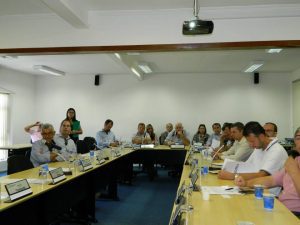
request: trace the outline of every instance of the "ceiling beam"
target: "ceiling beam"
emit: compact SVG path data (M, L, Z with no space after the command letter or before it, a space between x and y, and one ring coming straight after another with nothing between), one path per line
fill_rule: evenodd
M85 10L83 8L79 1L73 0L40 0L43 2L56 14L63 19L68 23L73 26L73 27L82 29L83 28L88 28L88 12Z
M231 42L209 43L197 43L175 44L166 44L144 45L125 45L103 46L85 46L63 47L51 47L29 48L8 48L0 49L0 54L13 55L37 55L60 54L86 54L103 53L126 52L141 52L182 51L196 51L219 50L232 50L260 48L262 49L271 48L291 48L300 47L300 40L281 40L279 41L263 41L241 42Z

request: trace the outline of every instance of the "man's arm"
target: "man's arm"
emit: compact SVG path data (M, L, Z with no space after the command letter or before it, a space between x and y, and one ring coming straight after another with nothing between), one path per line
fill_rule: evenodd
M25 132L30 132L30 128L31 128L35 126L39 126L40 124L40 122L36 122L36 123L28 125L29 126L24 127Z
M240 173L239 176L241 176L246 180L247 180L260 177L268 176L269 174L267 172L263 171L260 171L256 173ZM234 180L235 178L235 174L224 170L221 170L218 175L219 180L220 179L229 180Z
M245 180L242 176L238 176L235 180L235 184L240 187L253 187L258 184L265 186L267 188L275 187L276 185L274 178L272 176L268 176L256 178L255 179Z
M299 166L297 161L291 157L289 157L286 161L285 165L285 169L288 174L289 174L292 179L296 190L299 196L300 196L300 171Z

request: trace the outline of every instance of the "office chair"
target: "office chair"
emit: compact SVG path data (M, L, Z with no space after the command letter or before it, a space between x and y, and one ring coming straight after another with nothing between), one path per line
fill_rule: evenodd
M82 140L78 140L76 143L77 149L77 153L84 154L88 152L87 146L86 145L84 141Z
M34 167L29 158L23 155L12 155L14 156L10 156L7 160L7 173L8 175L14 173L29 169L33 168Z

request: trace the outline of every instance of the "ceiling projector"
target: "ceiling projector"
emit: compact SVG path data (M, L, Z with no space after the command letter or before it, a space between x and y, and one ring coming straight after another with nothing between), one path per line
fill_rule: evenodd
M183 35L196 35L207 34L211 34L213 31L214 27L214 23L211 21L202 20L198 19L193 19L195 20L185 21L184 20L182 31Z

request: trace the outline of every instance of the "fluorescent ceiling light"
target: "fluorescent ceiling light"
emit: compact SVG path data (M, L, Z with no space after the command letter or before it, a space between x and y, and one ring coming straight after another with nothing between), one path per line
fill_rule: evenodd
M117 58L121 60L121 55L118 53L114 53L114 54Z
M41 65L35 65L32 67L36 70L37 70L50 74L57 76L61 76L65 75L65 72L58 70L55 69L47 66Z
M144 73L149 74L147 73L152 73L153 72L149 65L146 63L138 63L138 66Z
M247 67L244 71L244 72L248 73L256 71L256 70L262 66L263 66L264 62L262 61L256 61L254 62Z
M135 68L131 67L131 71L140 79L142 79L142 76Z
M268 53L272 53L270 54L275 53L279 53L283 50L279 48L275 48L273 49L267 49L266 52Z

